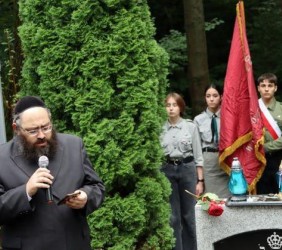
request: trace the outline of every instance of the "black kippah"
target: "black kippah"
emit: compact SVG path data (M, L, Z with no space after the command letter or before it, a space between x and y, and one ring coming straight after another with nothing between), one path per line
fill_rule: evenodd
M18 101L16 105L14 110L14 114L18 114L30 108L35 107L41 107L46 108L45 104L39 97L33 96L26 96L24 97Z

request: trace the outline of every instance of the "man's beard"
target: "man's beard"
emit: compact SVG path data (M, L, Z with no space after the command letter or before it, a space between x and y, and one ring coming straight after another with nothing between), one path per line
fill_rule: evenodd
M50 159L54 158L56 152L57 146L57 139L56 132L52 129L52 134L50 139L48 140L45 138L42 139L38 138L36 142L32 144L26 140L26 137L22 135L17 135L16 138L17 142L19 146L19 150L23 155L26 159L32 162L37 162L40 156L44 155L48 157ZM37 147L36 144L39 143L43 143L47 141L47 145L44 147Z

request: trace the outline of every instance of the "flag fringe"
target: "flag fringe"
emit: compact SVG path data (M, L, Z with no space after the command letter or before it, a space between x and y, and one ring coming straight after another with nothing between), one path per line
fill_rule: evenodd
M253 192L253 194L256 194L256 185L258 181L259 181L265 169L266 165L266 159L264 154L263 154L259 151L259 147L264 144L264 134L263 132L263 136L259 139L255 145L255 154L257 159L261 162L261 166L256 176L253 180L249 186L249 192Z
M229 176L231 171L230 167L223 161L227 158L227 157L231 155L240 147L251 140L252 138L252 132L250 132L242 136L235 140L235 141L233 144L226 148L224 150L220 155L219 160L220 166Z
M240 36L241 45L244 57L245 57L245 48L244 44L245 24L244 7L244 3L241 1L239 1L236 5L236 9L238 21L238 24Z
M239 148L243 145L252 140L253 134L251 130L250 132L240 137L230 146L224 149L224 151L220 154L219 161L220 166L229 176L231 172L231 166L228 165L225 161L226 158L231 155ZM256 158L261 162L261 166L256 176L253 180L248 186L248 190L250 193L254 191L257 192L255 191L256 185L256 184L259 180L260 179L265 168L266 162L266 160L264 154L260 153L259 148L264 142L264 136L262 136L256 143L254 146Z

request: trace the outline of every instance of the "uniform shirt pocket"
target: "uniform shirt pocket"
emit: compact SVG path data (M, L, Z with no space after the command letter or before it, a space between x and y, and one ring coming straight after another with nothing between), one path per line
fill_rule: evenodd
M182 138L181 139L179 142L179 150L182 152L187 152L192 151L192 140L191 136L186 136Z
M212 137L212 133L209 127L204 126L200 126L199 128L200 136L202 140L202 141L209 142L211 141Z
M170 145L167 143L162 143L161 145L163 149L165 155L169 155L172 151L172 145Z

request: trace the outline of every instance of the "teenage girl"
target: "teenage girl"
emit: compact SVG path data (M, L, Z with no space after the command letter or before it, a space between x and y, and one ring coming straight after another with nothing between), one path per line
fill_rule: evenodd
M205 192L211 192L217 194L221 198L226 198L231 196L228 187L229 176L220 168L219 163L219 155L218 150L220 130L220 108L222 97L223 92L221 87L212 83L211 85L207 86L205 90L205 98L207 106L206 110L201 113L194 118L194 122L198 127L200 134L202 144L202 148L204 160L204 165L203 172L204 170L205 188Z

